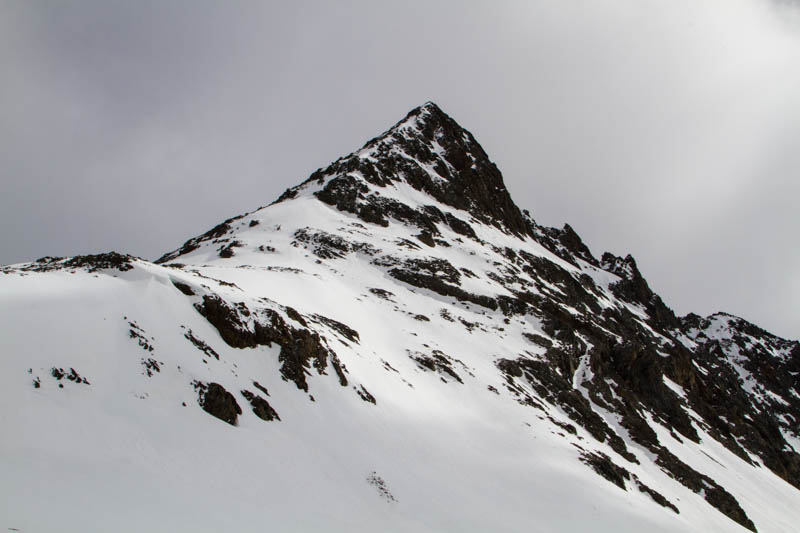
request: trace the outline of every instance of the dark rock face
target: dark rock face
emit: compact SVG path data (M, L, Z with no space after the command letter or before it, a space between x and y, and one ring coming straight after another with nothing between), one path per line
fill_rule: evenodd
M610 272L617 274L622 278L620 282L614 284L611 288L615 295L624 300L641 305L647 310L654 324L672 329L678 327L679 323L673 312L666 306L658 295L654 294L638 269L635 261L630 254L623 259L605 252L602 258L603 267Z
M113 252L91 255L76 256L71 258L54 257L46 256L17 269L24 272L49 272L57 270L73 270L81 269L90 273L94 273L103 270L116 270L123 272L133 269L132 261L138 259L130 255Z
M601 452L583 452L580 459L602 477L611 482L623 490L627 490L627 482L632 481L634 486L641 492L646 494L652 498L655 502L662 506L670 509L677 514L680 513L679 509L662 495L645 484L623 467L617 465L606 455Z
M401 121L381 136L368 142L362 150L370 150L372 156L368 159L352 154L314 173L301 187L311 183L325 184L316 194L319 200L342 211L355 214L366 222L387 226L389 218L413 224L437 236L436 222L444 223L458 233L474 239L474 231L468 223L456 217L428 211L416 211L396 201L370 194L368 184L382 188L395 181L402 181L442 203L467 212L480 222L493 225L517 236L532 234L530 225L511 198L505 186L500 172L473 136L433 103L428 103L413 110ZM298 187L285 192L277 201L283 201L296 197ZM422 165L433 167L435 175L430 175ZM355 177L355 172L364 178Z
M133 256L119 254L115 252L95 255L77 256L63 263L66 267L77 268L85 268L90 272L95 272L101 269L116 269L120 271L126 271L132 269L131 260Z
M252 312L242 303L231 305L217 295L205 295L202 304L195 304L196 308L218 331L225 342L235 348L248 348L276 343L281 346L279 360L282 364L281 373L285 380L294 382L301 390L308 392L307 376L312 365L320 374L324 374L329 360L342 386L347 386L347 380L344 369L335 353L330 350L317 332L307 329L292 328L275 310L267 308ZM245 317L251 317L255 320L253 328L246 324Z
M313 316L315 320L334 330L337 334L351 342L358 344L360 341L360 336L357 331L342 323L330 318L315 313Z
M597 473L609 481L613 483L622 489L626 491L626 481L631 479L630 473L625 469L614 464L607 455L599 453L589 453L582 456L582 461L593 468Z
M634 481L639 491L647 494L658 504L662 506L670 509L677 514L681 514L679 510L673 503L668 500L661 494L649 487L645 484L641 482L638 478L634 477Z
M441 280L439 276L421 273L410 269L394 268L389 271L389 274L396 279L413 286L430 290L440 295L454 298L461 301L471 302L486 308L493 310L497 309L497 301L493 298L487 296L470 293L457 286L449 284Z
M195 387L198 393L198 403L206 412L219 419L231 425L235 426L239 415L243 413L234 396L217 383L211 383L207 384L200 382L195 382Z
M632 462L639 462L628 450L624 442L592 408L586 398L573 388L572 383L546 362L523 358L516 360L500 360L497 364L500 371L505 375L507 388L518 397L521 403L541 408L537 397L562 408L571 419L586 430L599 442L606 442L621 456ZM559 358L563 355L552 350L549 357ZM530 393L530 389L536 392L536 396ZM522 384L520 378L524 378Z
M224 258L232 258L235 254L234 248L241 247L243 244L236 240L233 241L220 247L219 252L219 257Z
M528 336L532 343L544 350L543 356L497 361L498 368L505 374L508 388L524 403L537 408L541 400L558 406L578 425L587 430L597 441L606 442L621 456L635 461L616 433L595 413L594 404L620 416L620 423L631 438L657 456L657 463L666 473L695 492L702 493L709 504L750 530L754 526L734 497L712 479L688 466L662 446L644 413L671 430L674 439L700 440L686 409L690 408L703 418L702 428L747 462L750 454L758 455L771 470L797 487L800 474L797 470L799 456L787 446L781 431L798 432L785 421L797 420L795 384L796 344L772 337L731 316L729 339L714 339L699 332L710 327L710 320L690 316L680 320L650 289L631 257L623 259L605 254L601 265L621 278L609 288L620 299L646 311L644 320L624 307L599 309L595 284L540 258L530 258L519 252L503 254L516 266L533 278L548 283L537 290L546 297L517 294L516 298L498 300L505 314L534 314L541 319L544 331L556 342ZM737 365L750 371L764 392L756 398L747 393L737 371L729 362L739 359ZM509 284L519 281L518 273L494 278ZM666 385L667 379L685 390L684 398ZM690 336L698 343L692 350L681 339ZM579 259L584 251L577 249L572 259ZM581 367L591 372L581 378ZM559 287L558 292L547 289L546 285ZM566 312L566 306L581 313Z
M421 130L399 140L411 156L433 164L443 181L433 182L429 177L416 172L409 172L407 178L411 185L426 192L442 203L469 212L479 220L494 225L500 223L511 233L523 235L528 233L528 228L519 209L512 200L505 186L500 172L471 134L462 128L450 117L434 104L427 104L410 112L406 119L416 117ZM430 152L428 147L436 141L444 150L443 161ZM394 161L390 160L387 165L390 169ZM384 169L384 175L391 174Z
M706 372L699 372L690 383L695 385L691 392L692 405L709 425L712 435L745 460L750 460L744 449L759 456L768 468L796 487L800 488L800 455L789 450L783 437L784 432L797 436L800 431L800 400L796 393L800 387L800 343L781 339L742 319L721 312L705 319L690 314L682 319L682 330L698 344L693 360ZM742 375L747 375L747 383L743 382Z
M756 531L755 527L735 498L726 490L709 477L698 472L681 461L670 452L663 448L656 447L658 457L655 462L666 472L682 484L696 493L703 493L706 501L724 514L744 527L752 531Z
M196 309L218 330L223 340L229 345L235 348L243 348L254 347L258 345L254 333L247 328L239 315L249 316L250 312L243 304L237 309L232 308L228 303L218 296L214 295L205 295L202 304L195 304Z
M173 285L181 292L185 295L190 296L196 295L195 294L191 287L187 284L176 280L172 280Z

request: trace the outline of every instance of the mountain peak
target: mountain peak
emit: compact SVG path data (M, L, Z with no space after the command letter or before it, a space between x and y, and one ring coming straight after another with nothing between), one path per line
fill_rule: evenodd
M363 530L379 529L388 516L399 530L435 529L519 531L531 522L530 502L558 499L558 505L538 505L534 519L560 531L586 530L586 509L597 507L591 522L598 530L721 531L783 531L800 522L800 343L779 338L729 314L677 317L648 285L632 256L605 254L597 261L572 227L546 228L515 209L496 169L472 135L431 102L414 109L387 132L288 191L278 203L225 221L153 263L117 253L40 260L0 269L0 363L2 383L0 470L9 472L4 502L29 529L52 530L65 523L85 525L86 516L38 512L42 500L62 502L59 510L82 512L86 498L103 502L107 523L91 522L104 531L137 517L168 517L171 529L246 529L268 513L277 529L352 531L355 516ZM108 476L140 482L135 491L152 497L149 508L108 497ZM69 476L87 467L87 457L102 458L100 476ZM239 488L243 479L259 479L257 490L208 491L208 485ZM311 485L321 505L304 514ZM175 487L156 497L148 489L155 484ZM236 522L218 521L234 506ZM224 510L199 516L184 509ZM445 494L453 505L429 505ZM53 524L29 523L45 514ZM197 524L173 522L177 516L197 520ZM388 434L404 446L386 446ZM214 467L222 453L226 468Z
M390 129L368 142L360 149L313 173L311 177L299 186L288 190L279 198L278 202L295 197L299 191L313 185L322 185L321 189L314 193L320 200L341 210L354 213L367 222L385 225L387 218L392 218L399 213L392 212L390 202L385 201L380 189L402 183L426 194L437 202L468 212L477 221L495 226L510 234L521 236L531 233L530 225L512 200L504 183L502 175L472 134L461 126L434 103L430 101L413 109Z
M408 112L405 118L400 121L392 128L385 133L389 134L403 127L411 127L422 133L425 138L429 140L433 140L433 134L437 132L441 135L456 138L469 137L472 143L478 144L469 132L462 127L451 117L445 112L434 102L428 101Z

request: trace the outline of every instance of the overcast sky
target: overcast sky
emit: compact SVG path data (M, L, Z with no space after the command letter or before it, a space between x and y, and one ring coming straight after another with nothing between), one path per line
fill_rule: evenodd
M595 253L633 254L650 284L678 313L730 311L785 337L800 338L800 43L800 3L787 0L595 0L348 2L60 1L1 0L0 19L0 265L41 257L117 250L152 259L229 217L265 205L323 165L357 148L427 100L433 100L475 136L503 172L513 198L542 224L571 224Z

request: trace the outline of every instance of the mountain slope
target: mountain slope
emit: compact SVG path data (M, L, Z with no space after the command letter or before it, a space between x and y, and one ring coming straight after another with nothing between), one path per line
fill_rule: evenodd
M177 529L292 530L473 530L612 531L790 531L800 521L799 388L800 347L729 315L677 317L650 289L631 256L595 258L573 230L541 227L513 203L498 170L472 136L431 102L412 111L390 130L284 193L274 204L224 222L153 263L118 254L42 260L3 268L0 283L3 403L2 513L12 527L105 530ZM42 501L54 502L53 519L41 515Z

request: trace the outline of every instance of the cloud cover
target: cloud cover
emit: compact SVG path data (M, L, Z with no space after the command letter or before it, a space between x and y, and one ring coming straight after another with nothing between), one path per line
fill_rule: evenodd
M230 216L265 205L317 168L355 149L425 100L433 100L474 134L501 169L514 199L542 224L572 224L594 252L632 253L655 290L679 313L728 310L783 336L800 338L800 247L796 244L800 221L796 206L800 185L800 7L797 2L758 0L630 0L502 2L257 2L91 1L54 3L10 0L0 4L0 181L0 263L115 249L153 258Z

